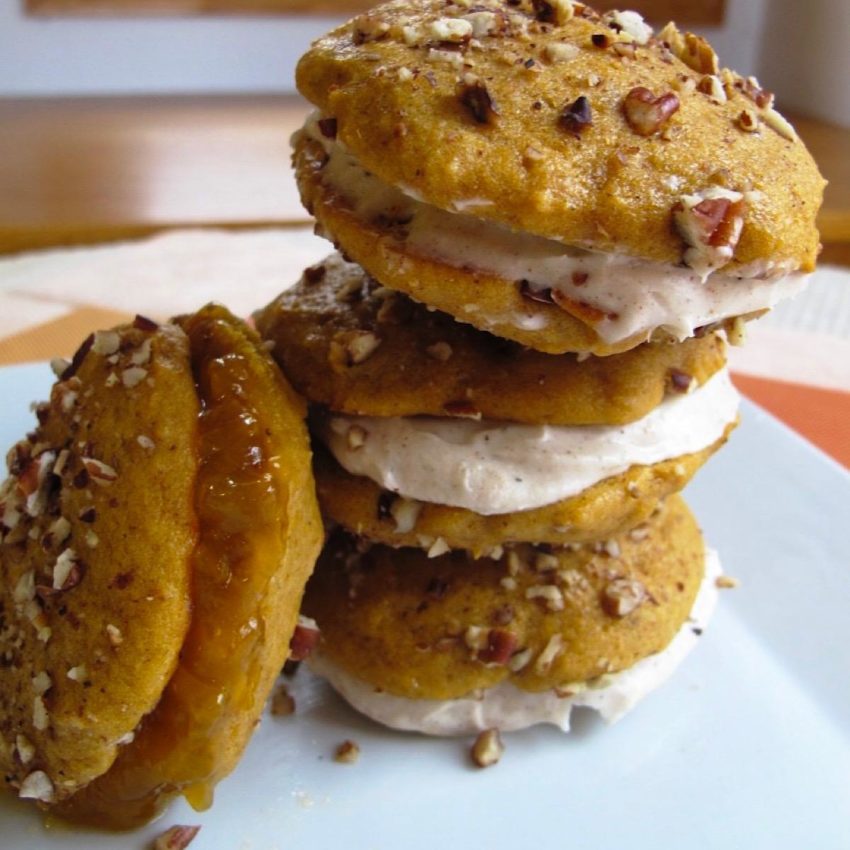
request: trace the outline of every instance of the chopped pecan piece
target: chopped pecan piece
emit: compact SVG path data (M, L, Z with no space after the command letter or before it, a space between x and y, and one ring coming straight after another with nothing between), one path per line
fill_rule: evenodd
M390 29L389 23L375 14L368 12L359 16L352 21L352 39L355 45L359 45L369 41L375 41L384 38L388 33Z
M356 762L360 755L360 747L354 740L345 740L337 747L334 756L334 760L339 763L352 764Z
M683 257L685 264L704 276L728 262L732 258L742 230L745 207L742 194L719 187L712 187L698 194L683 196L673 209L674 222L678 231L688 246Z
M315 621L302 615L300 616L290 643L289 661L301 661L308 657L310 653L318 643L320 636L320 631Z
M55 791L53 783L47 774L43 770L38 770L30 773L21 783L19 790L19 797L26 799L34 799L44 803L52 803L55 799Z
M319 283L324 279L326 272L326 267L320 263L306 268L303 273L303 279L305 283L313 285Z
M714 51L705 39L692 33L681 33L673 22L666 25L659 33L657 37L658 42L665 46L681 61L693 70L705 74L717 74L719 69L719 62Z
M338 332L331 342L329 350L329 360L332 366L345 368L358 365L366 361L380 345L381 340L374 332L366 330L351 330Z
M549 62L554 63L568 61L576 58L580 53L580 49L575 45L571 43L554 42L546 45L543 51L544 56Z
M67 548L58 557L53 569L53 589L59 591L64 591L76 586L80 581L82 577L82 566L77 555L73 549Z
M795 129L778 111L770 107L763 113L762 118L765 124L780 135L790 141L797 140L797 135Z
M82 461L84 468L88 475L89 479L102 486L106 486L117 480L117 472L109 465L101 461L91 457L83 457Z
M481 732L477 737L471 749L471 757L473 762L476 766L484 768L497 764L504 752L504 746L498 729L492 728Z
M569 0L532 0L532 4L536 19L541 22L559 25L563 25L573 17L575 13L575 5Z
M286 685L281 684L275 690L272 695L270 711L273 716L290 716L294 714L296 710L296 704L292 695L290 694Z
M737 125L743 130L750 133L757 132L760 124L758 115L752 109L743 109L736 119Z
M544 676L549 673L556 659L563 653L565 648L563 639L560 634L553 634L549 639L546 645L537 658L534 665L534 672L540 676Z
M630 614L646 601L649 596L643 584L635 579L620 578L609 582L600 595L600 603L603 611L611 617L622 618Z
M665 128L673 114L680 108L680 101L676 94L669 92L656 96L648 89L644 87L634 87L626 96L621 106L626 120L633 131L642 136L649 136Z
M561 127L578 139L583 131L588 127L592 125L592 111L588 98L584 96L580 96L572 103L567 105L564 109L559 119Z
M734 589L740 587L740 581L733 577L725 575L720 575L715 580L715 586L720 589Z
M155 321L149 318L139 314L137 314L134 319L133 323L133 327L139 330L150 332L156 331L159 327L159 324Z
M607 319L615 319L617 314L606 312L585 301L573 299L562 292L558 290L552 290L552 297L555 304L565 311L588 324L597 324Z
M555 585L545 584L547 585L535 585L528 588L525 593L526 599L542 601L547 609L554 612L564 610L564 599L562 591Z
M603 22L623 37L632 39L635 44L646 45L653 34L652 27L647 24L639 13L631 11L611 11L603 15ZM616 42L615 45L624 42Z
M99 331L95 332L92 347L94 352L103 356L110 356L118 352L121 344L121 338L118 332L109 330L110 331Z
M463 399L446 402L442 407L448 416L478 420L482 419L482 413L472 402Z
M423 506L422 502L412 499L402 497L398 497L391 505L389 511L396 524L396 533L403 534L410 532L415 526L418 518Z
M436 558L450 551L450 548L446 541L441 537L437 537L435 541L432 543L427 552L428 558Z
M153 850L185 850L194 839L200 830L201 826L175 825L164 832L154 841Z
M723 85L719 77L713 74L709 74L702 77L697 85L697 90L707 95L719 103L723 103L727 101L727 95Z
M439 42L453 44L467 42L472 37L473 27L471 22L463 18L454 18L444 17L431 22L428 28L428 34L431 39Z
M472 38L480 38L501 34L505 29L507 21L506 17L504 13L485 10L481 10L472 12L464 16L464 20L468 21L472 27Z
M463 84L460 89L459 96L461 102L475 122L485 125L493 123L499 115L499 110L483 82L477 81L476 82Z
M719 69L719 62L716 54L708 42L703 38L692 33L684 33L684 52L679 58L692 69L701 73L716 74Z
M326 117L318 120L317 124L322 135L326 138L331 139L335 139L337 134L337 119L334 117Z
M60 376L60 381L65 381L74 376L94 343L95 338L95 334L90 334L82 343L73 356L69 365Z
M534 289L529 280L523 279L518 282L521 296L531 301L547 304L554 304L554 300L552 296L552 292L551 288Z
M487 664L506 665L511 658L517 646L517 638L515 634L507 630L499 628L493 628L487 633L486 644L477 654L477 659Z

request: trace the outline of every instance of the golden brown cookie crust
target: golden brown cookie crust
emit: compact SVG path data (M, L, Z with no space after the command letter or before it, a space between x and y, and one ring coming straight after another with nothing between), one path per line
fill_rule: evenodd
M453 699L507 680L524 690L539 691L584 681L625 668L665 647L687 619L704 573L704 547L698 527L681 498L674 496L645 524L606 543L572 549L535 549L521 546L498 561L484 559L473 561L461 552L431 559L416 549L395 550L376 545L360 556L350 538L334 537L326 547L305 595L305 612L316 619L321 630L321 651L344 671L392 695L424 699Z
M561 24L563 2L511 5L489 0L474 5L429 0L415 6L401 0L379 6L319 39L297 65L297 84L300 92L336 121L336 134L364 166L386 183L403 187L444 210L477 199L476 215L517 229L604 251L615 251L668 263L680 263L686 246L672 223L672 210L682 197L719 184L736 191L754 190L734 252L733 266L771 258L810 271L819 249L815 220L824 184L809 153L769 105L767 94L731 73L718 71L716 56L702 40L665 32L671 50L657 38L642 47L604 21L582 12ZM660 109L664 120L648 126L625 104L628 94L643 87L654 99L675 96L679 107L671 113L653 102L648 111ZM490 35L452 34L447 27L466 27L456 20L478 11L491 11ZM575 105L583 97L590 113Z
M33 436L8 454L12 474L0 500L5 505L0 552L0 767L9 784L47 804L62 800L107 770L145 715L155 706L172 672L189 623L189 557L197 537L192 492L197 473L197 403L185 334L171 325L158 329L144 322L91 336L63 378L53 386L50 403L38 408L40 424ZM21 492L31 492L32 517L19 507Z
M725 364L725 344L715 333L676 344L646 344L619 355L581 360L574 355L548 355L519 346L477 330L381 287L358 267L335 254L307 270L301 280L255 316L258 329L265 339L275 344L271 352L291 382L309 400L339 412L377 416L480 414L483 418L537 424L574 425L614 425L635 421L650 412L669 392L702 384ZM350 353L365 341L374 348L361 360Z
M296 144L294 155L296 178L305 205L320 224L319 230L384 286L403 292L420 302L449 314L459 321L539 351L552 354L571 352L606 356L630 350L647 341L647 333L640 333L615 342L606 342L591 326L599 317L594 308L573 303L565 307L528 298L522 294L521 283L485 271L462 268L412 251L397 235L395 229L375 221L365 222L353 214L346 201L322 182L320 173L324 155L320 146L302 137ZM655 342L672 342L670 334L658 328L649 337ZM733 326L735 319L731 318L702 329L700 333ZM747 320L762 315L760 311L741 317Z
M438 552L446 548L467 550L475 557L486 555L502 546L520 542L557 545L589 542L617 535L644 521L667 496L680 491L708 458L723 445L734 426L730 426L723 438L705 450L646 466L633 466L623 473L606 479L567 499L540 508L507 514L484 516L466 509L406 499L384 490L369 478L348 473L322 448L316 452L315 472L320 505L325 516L352 532L371 541L395 547L417 547Z
M304 588L324 538L314 488L304 402L286 383L256 334L221 307L210 306L195 314L175 320L190 338L192 363L203 411L199 425L200 466L195 493L200 537L192 556L192 617L178 665L155 708L108 772L68 801L61 814L79 821L124 828L148 821L175 793L183 793L196 809L211 805L214 785L236 766L287 655Z

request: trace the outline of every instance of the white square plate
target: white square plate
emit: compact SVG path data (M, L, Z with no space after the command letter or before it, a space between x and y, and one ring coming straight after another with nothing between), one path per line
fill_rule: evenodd
M215 807L199 815L182 802L173 805L159 823L134 834L108 835L43 823L39 812L0 792L0 849L141 850L162 828L177 823L204 825L191 850L425 850L465 848L568 848L650 850L693 847L702 850L836 850L850 848L850 645L850 474L752 404L744 404L742 425L687 491L688 500L730 575L741 578L741 589L725 592L711 628L672 680L610 729L590 713L576 713L573 734L566 736L551 727L506 735L506 751L499 766L483 771L469 766L467 740L438 740L387 731L359 717L303 669L294 680L298 714L288 718L265 717L236 773L219 785ZM47 397L52 377L46 366L0 368L0 444L4 449L34 426L28 402ZM363 752L355 765L334 763L335 746L347 737L358 741Z

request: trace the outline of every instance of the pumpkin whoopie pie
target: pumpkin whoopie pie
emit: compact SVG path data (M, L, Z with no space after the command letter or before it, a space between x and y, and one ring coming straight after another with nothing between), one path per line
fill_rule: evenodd
M495 726L503 730L549 721L567 730L573 705L595 706L609 721L617 718L668 675L691 645L713 606L717 565L713 553L707 553L696 523L679 496L673 496L644 523L603 543L557 547L515 546L492 558L474 559L459 551L431 558L419 549L394 550L336 534L329 542L308 585L304 611L321 625L321 639L310 661L360 711L390 726L434 734L466 734Z
M133 324L93 334L62 369L48 402L37 407L38 427L8 453L9 476L0 489L0 763L7 785L61 816L101 826L127 828L148 821L177 793L201 809L210 804L214 785L236 765L287 654L303 589L323 539L311 472L304 403L284 381L256 334L222 308L211 306L161 325L139 317Z
M318 109L294 139L294 161L302 198L325 234L383 284L478 327L542 351L611 354L653 339L684 339L702 327L754 316L802 288L820 247L815 219L825 184L804 145L755 80L722 68L706 40L669 25L657 34L633 12L598 13L570 0L452 2L393 0L349 21L314 43L297 66L297 87Z
M733 429L739 401L725 366L724 340L741 341L743 323L802 289L819 250L815 219L825 185L810 155L758 82L722 68L706 40L668 25L656 33L634 12L604 13L572 0L390 0L338 27L312 45L297 66L297 88L316 108L293 138L293 162L303 202L339 253L306 270L299 284L256 315L258 327L282 369L310 402L320 505L334 532L309 587L304 608L323 632L313 664L353 706L389 726L443 734L553 722L567 729L572 705L591 705L614 720L669 674L705 623L720 566L677 493Z

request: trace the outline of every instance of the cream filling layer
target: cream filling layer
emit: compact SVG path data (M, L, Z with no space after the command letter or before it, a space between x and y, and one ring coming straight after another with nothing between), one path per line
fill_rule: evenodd
M329 159L321 172L322 183L343 198L355 216L365 223L379 222L386 228L398 223L397 233L403 233L406 251L456 267L494 274L513 283L523 281L534 291L554 290L565 297L596 309L604 316L592 325L599 336L609 344L638 336L648 338L659 329L680 340L692 336L695 329L721 320L766 309L802 290L809 275L765 261L737 270L734 275L717 271L704 277L688 267L657 263L622 254L592 251L528 233L518 232L467 213L491 204L485 199L460 199L453 213L423 202L412 190L386 184L364 169L341 142L324 136L318 125L319 113L312 114L301 132L322 145ZM527 313L497 317L527 330L543 329L548 322L544 311L530 319Z
M333 688L357 711L384 725L401 730L444 736L471 734L490 728L512 731L538 724L551 724L569 732L571 711L578 706L596 710L607 723L616 722L649 693L667 680L695 645L714 611L718 595L715 580L722 572L717 552L706 548L705 574L688 619L664 650L641 660L626 670L583 683L569 683L558 690L572 696L560 696L555 691L535 692L523 691L509 682L503 682L475 696L451 700L410 699L377 691L366 683L347 673L318 651L310 657L310 667L329 681Z
M369 477L383 488L411 499L469 509L484 516L538 508L574 496L593 484L636 465L651 464L707 448L717 440L737 416L739 396L725 367L692 393L670 396L643 418L623 426L556 426L427 417L373 417L330 414L320 427L323 439L336 459L350 473Z

